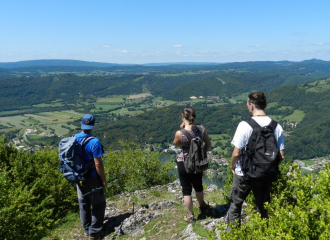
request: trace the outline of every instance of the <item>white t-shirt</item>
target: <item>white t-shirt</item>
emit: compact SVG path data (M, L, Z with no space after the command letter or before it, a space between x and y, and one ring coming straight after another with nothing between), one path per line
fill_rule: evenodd
M231 143L237 148L241 150L246 147L246 146L251 135L253 131L252 127L247 123L247 122L244 121L240 122L237 128L233 139ZM275 130L274 129L274 134L277 141L277 146L279 150L284 150L284 134L282 126L278 123L277 126ZM262 127L266 126L270 124L271 120L272 119L267 116L265 117L251 117ZM241 163L239 159L235 169L235 174L243 177L243 173L241 169Z

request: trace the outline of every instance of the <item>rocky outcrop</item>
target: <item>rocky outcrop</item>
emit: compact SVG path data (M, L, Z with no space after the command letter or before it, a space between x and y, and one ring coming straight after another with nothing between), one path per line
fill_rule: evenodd
M170 200L152 201L152 199L146 190L141 190L130 193L121 194L117 196L124 204L121 208L117 206L116 202L112 201L107 201L105 217L104 230L110 235L104 238L107 239L115 239L122 235L126 235L132 238L128 239L144 239L141 237L145 232L145 227L154 220L165 217L166 212L172 211L174 215L175 213L174 205L178 203L183 204L183 199L179 180L176 180L175 182L160 186L154 186L149 190L155 190L159 192L165 192L173 194L176 200ZM224 218L230 205L217 205L214 203L210 203L211 207L206 214L214 219L199 222L207 230L215 232L218 237L219 235L219 229L215 226L220 223L224 222ZM170 235L169 239L183 239L190 240L205 239L194 232L193 225L189 224L181 233ZM160 221L155 224L150 231L156 229L170 234L171 230L164 228L164 222ZM150 199L150 203L143 205L134 205L134 198L144 199L146 200ZM216 185L210 185L204 192L213 192L218 189Z

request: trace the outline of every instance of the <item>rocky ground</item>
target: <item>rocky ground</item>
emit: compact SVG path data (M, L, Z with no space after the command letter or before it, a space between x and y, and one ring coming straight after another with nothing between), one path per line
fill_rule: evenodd
M203 218L192 224L187 224L182 219L185 213L179 180L163 186L156 186L146 190L140 190L133 193L126 193L115 196L114 199L108 199L107 202L104 227L105 235L104 239L139 239L143 240L152 239L185 239L189 240L198 239L208 239L196 233L195 228L204 228L204 231L199 229L199 232L209 232L213 234L210 238L220 239L218 235L220 229L215 225L223 224L229 207L229 204L219 205L213 202L209 202L210 207L205 216L199 215L198 218ZM208 195L213 193L213 197L218 195L219 191L215 185L210 185L205 191L205 199L208 200ZM194 199L194 206L197 206L196 199ZM199 214L197 210L195 218ZM81 236L75 236L76 239Z

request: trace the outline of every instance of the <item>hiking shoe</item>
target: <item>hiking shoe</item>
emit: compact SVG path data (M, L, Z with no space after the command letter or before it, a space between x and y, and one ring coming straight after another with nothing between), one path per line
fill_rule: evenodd
M207 213L206 212L210 207L209 206L209 202L206 203L204 200L203 204L199 207L199 212L205 214L203 213Z
M185 215L183 219L185 219L183 220L189 223L193 223L197 221L196 220L193 215L192 215L186 214L188 215Z
M107 232L103 231L98 232L96 235L92 236L89 236L89 239L92 240L96 240L103 239L107 234Z

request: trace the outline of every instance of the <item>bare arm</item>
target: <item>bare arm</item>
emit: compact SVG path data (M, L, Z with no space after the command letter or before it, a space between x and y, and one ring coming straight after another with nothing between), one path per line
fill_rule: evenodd
M173 144L176 146L174 147L179 147L181 144L181 136L180 131L177 131L175 134L175 139L174 137Z
M235 175L235 171L236 165L240 157L241 150L236 147L235 146L232 154L231 165L231 170L234 175Z
M102 158L100 157L96 157L95 159L94 157L95 168L98 174L101 178L104 189L107 187L107 184L105 175L104 170L104 166L102 160Z
M204 139L205 144L205 148L206 152L210 149L211 146L211 142L206 130L204 128L205 132Z
M280 160L280 164L284 159L284 150L280 150L281 159Z

